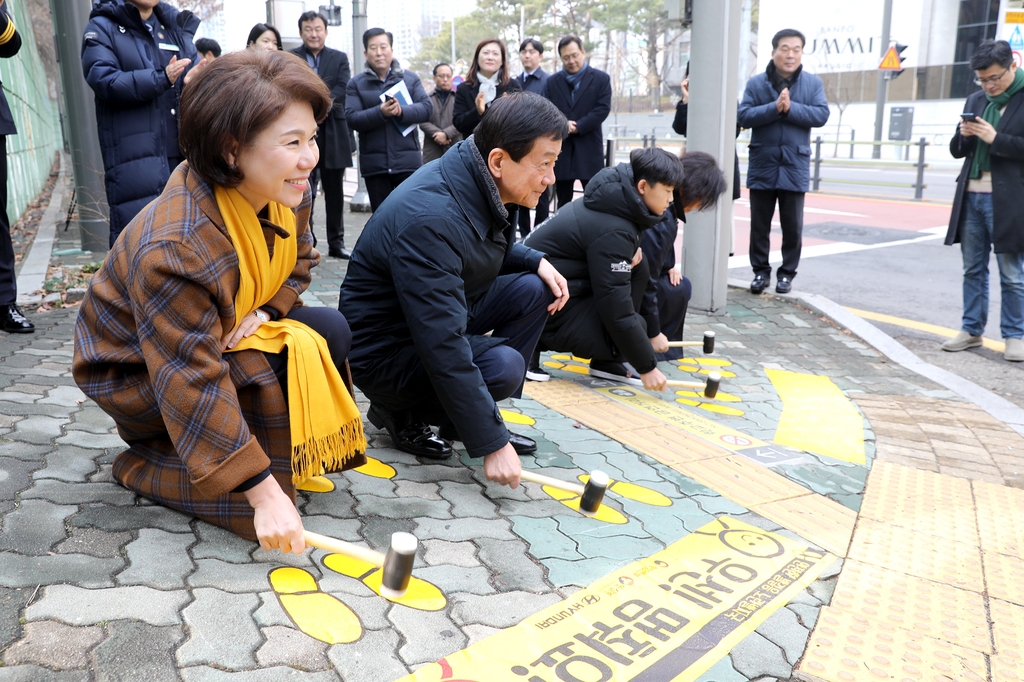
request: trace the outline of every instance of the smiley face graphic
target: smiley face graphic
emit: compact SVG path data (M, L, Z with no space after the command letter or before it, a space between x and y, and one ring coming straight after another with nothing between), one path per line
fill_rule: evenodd
M723 544L747 556L767 559L781 556L785 551L784 547L778 540L764 533L743 529L730 529L722 531L717 535Z

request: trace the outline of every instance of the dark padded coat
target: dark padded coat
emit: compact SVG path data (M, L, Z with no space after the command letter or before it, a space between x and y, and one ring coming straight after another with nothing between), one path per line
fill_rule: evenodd
M349 81L346 92L345 111L349 127L359 133L359 169L363 177L384 174L411 173L422 165L422 157L418 130L413 130L408 136L403 136L395 122L380 111L380 95L401 80L405 82L414 103L402 106L403 113L399 122L404 125L428 122L433 107L417 74L402 69L397 60L393 60L391 69L383 82L367 64L362 73L355 76Z
M578 352L601 345L602 340L593 338L593 325L565 324L566 320L577 320L572 308L581 305L593 305L585 300L592 297L606 337L603 342L612 346L642 374L657 366L644 319L634 306L632 298L632 279L635 274L630 264L641 241L641 233L659 223L664 216L650 213L636 189L629 163L603 169L588 184L583 197L563 208L529 235L525 242L530 247L544 253L551 264L568 280L570 297L565 307L549 319L541 342L550 349ZM647 280L647 264L643 261L637 267L643 270L643 285ZM595 352L590 356L608 360Z
M761 73L748 80L738 111L737 122L739 126L751 129L747 178L747 188L761 190L781 190L805 193L808 189L810 154L810 128L825 126L830 112L821 81L818 77L803 70L790 91L791 109L784 115L776 109L776 101L780 93L772 85L766 73Z
M508 443L508 431L473 359L502 340L465 334L470 306L487 292L498 275L536 271L543 255L514 241L517 213L511 209L507 218L500 215L496 188L483 177L470 145L476 145L472 138L456 144L438 160L426 165L401 184L370 219L355 246L341 290L339 306L350 326L354 343L349 358L355 383L372 402L380 402L385 409L409 409L421 415L441 407L458 431L471 457L485 456Z
M576 121L577 132L568 136L564 142L555 167L556 180L584 179L588 180L605 166L602 124L611 111L611 92L610 77L604 72L588 66L573 101L570 87L563 69L549 76L544 85L543 95L556 105L567 119Z
M321 155L319 166L329 169L344 169L352 166L352 150L350 146L350 135L345 111L346 93L351 74L348 57L344 52L325 47L321 50L318 74L330 90L333 101L331 112L318 128L317 142ZM306 51L303 45L291 51L306 62Z
M681 99L677 102L675 116L672 125L673 131L683 136L687 136L688 120L688 103L684 103ZM741 187L740 170L738 158L738 153L736 153L734 163L733 191L732 196L733 200L741 198ZM737 138L742 129L741 126L737 122L736 133Z
M472 134L482 117L477 111L475 101L479 91L479 84L473 85L461 83L455 93L455 101L453 113L453 123L464 138ZM519 92L523 90L517 79L512 78L505 86L497 86L495 101L500 97L509 92Z
M192 38L200 22L191 12L178 10L161 1L153 10L162 27L163 38L150 34L136 6L123 0L96 0L85 30L82 48L82 65L85 78L94 92L99 140L104 162L106 191L110 212L111 244L116 236L146 205L161 193L172 171L168 158L180 157L177 136L177 105L185 73L181 74L173 86L167 78L159 54L161 50L180 59L198 60Z
M993 229L992 237L993 247L996 253L1024 253L1024 91L1010 97L996 127L997 134L990 148L990 168L992 176ZM950 142L950 153L955 158L965 158L959 177L945 243L949 245L960 242L959 226L961 220L969 172L977 144L977 137L963 138L958 127ZM980 91L967 98L964 111L981 115L988 103L984 93Z

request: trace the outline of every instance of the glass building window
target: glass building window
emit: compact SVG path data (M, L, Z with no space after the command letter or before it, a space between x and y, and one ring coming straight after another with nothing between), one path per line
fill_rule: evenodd
M954 60L952 69L949 96L955 99L965 98L980 88L973 83L974 74L969 67L970 58L983 40L996 38L1000 0L961 0Z

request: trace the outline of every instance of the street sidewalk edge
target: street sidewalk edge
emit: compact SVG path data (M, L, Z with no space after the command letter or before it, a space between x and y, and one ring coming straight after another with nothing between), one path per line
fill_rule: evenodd
M795 299L844 327L894 362L939 384L970 401L1024 436L1024 410L1002 397L960 376L922 360L918 356L870 322L859 317L824 296L801 292L778 297ZM729 278L728 285L734 288L749 289L749 284L741 280Z
M58 224L62 210L67 170L67 157L62 149L59 153L60 162L58 173L48 205L40 219L36 234L23 259L17 278L18 304L38 304L44 296L38 292L43 288L50 263Z

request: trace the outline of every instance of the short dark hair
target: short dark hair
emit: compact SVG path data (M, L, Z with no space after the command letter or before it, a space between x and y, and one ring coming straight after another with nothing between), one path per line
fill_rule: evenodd
M508 60L506 47L504 42L498 38L491 38L486 38L478 43L474 54L472 63L465 79L466 84L473 87L478 85L477 74L479 70L479 56L482 50L486 45L493 44L498 44L503 62L499 68L498 87L503 87L507 86L510 80Z
M542 53L544 52L544 47L542 42L534 38L529 38L522 41L519 47L519 52L523 52L523 51L532 46L537 52Z
M495 99L485 113L474 132L476 146L485 159L493 149L499 148L507 152L513 161L517 162L530 153L536 140L543 138L564 141L569 134L567 120L558 108L547 99L535 93L516 91Z
M246 45L248 47L254 44L258 38L268 31L272 32L275 36L278 50L283 50L283 45L280 33L273 25L266 23L257 23L251 30L248 37Z
M679 158L665 150L657 147L637 148L630 153L630 165L632 170L634 183L638 184L641 180L645 180L650 184L658 183L675 188L680 186L684 180L684 171Z
M374 27L366 30L363 34L362 41L364 47L364 51L368 49L368 44L371 39L380 35L386 35L389 42L389 46L393 46L393 37L392 33L378 27Z
M326 30L328 24L328 20L322 13L312 10L303 12L299 17L298 22L298 28L301 34L303 23L311 22L318 19L322 21Z
M779 41L784 38L791 37L796 37L800 38L802 47L806 45L806 38L801 32L795 29L782 29L775 34L772 39L772 48L773 50L777 49Z
M194 44L199 54L213 53L214 57L220 57L222 52L220 45L216 40L204 37L196 40Z
M318 124L324 120L331 110L332 103L329 89L301 58L288 52L251 49L228 53L199 70L181 93L179 146L192 169L207 182L227 187L237 187L244 179L242 172L228 163L227 155L237 148L252 145L260 133L270 126L291 103L308 102Z
M970 69L977 71L984 70L997 63L1001 68L1009 68L1013 61L1013 52L1008 42L1003 40L993 40L989 39L979 44L970 59Z
M453 71L451 65L445 62L440 62L433 67L432 73L435 77L439 68L443 67L447 67Z
M676 186L674 197L677 212L681 213L694 202L698 202L698 210L703 211L716 205L719 197L727 190L727 183L724 175L713 156L705 152L693 151L684 153L679 157L684 176L682 184Z
M564 37L558 42L557 49L557 53L561 56L562 49L571 43L575 42L581 51L585 51L583 45L582 40L578 37L574 35L569 35Z

